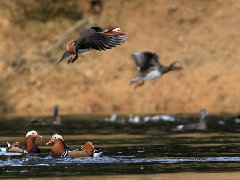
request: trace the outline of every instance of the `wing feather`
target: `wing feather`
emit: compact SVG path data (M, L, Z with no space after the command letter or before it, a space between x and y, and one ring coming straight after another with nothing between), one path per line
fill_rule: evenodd
M140 73L142 73L146 71L151 68L155 67L159 67L160 65L159 61L158 60L158 55L155 53L144 51L146 52L138 52L132 53L132 57L135 63L138 67Z
M92 49L101 50L110 49L116 46L116 45L120 45L122 43L126 40L126 35L114 35L104 34L104 30L98 27L92 27L83 31L80 36L76 41L76 49Z

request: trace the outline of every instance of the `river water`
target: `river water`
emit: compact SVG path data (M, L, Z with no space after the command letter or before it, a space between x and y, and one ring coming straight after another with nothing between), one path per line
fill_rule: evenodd
M62 125L38 124L34 124L30 123L32 117L23 117L1 118L0 139L1 148L5 146L7 141L19 141L22 145L26 133L30 130L37 130L43 137L42 142L39 138L36 143L41 147L42 153L35 156L29 156L26 154L0 152L0 178L28 178L48 179L53 176L56 179L77 179L81 178L86 179L153 179L202 179L205 177L208 179L240 179L240 140L239 136L240 122L230 115L213 116L208 116L206 120L208 129L204 130L176 130L177 125L190 123L199 121L197 115L192 115L165 116L147 115L141 116L140 119L133 119L128 120L128 116L121 116L116 119L107 119L103 116L91 115L93 116L66 116L62 117ZM82 145L87 141L91 141L95 146L104 150L102 156L98 158L64 158L54 159L49 156L50 147L44 146L53 133L58 133L63 135L68 145L72 147L78 147ZM47 117L42 117L43 122Z

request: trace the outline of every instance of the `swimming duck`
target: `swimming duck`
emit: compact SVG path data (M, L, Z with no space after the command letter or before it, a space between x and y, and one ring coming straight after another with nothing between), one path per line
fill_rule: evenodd
M26 135L25 140L25 148L20 147L18 142L16 142L10 145L9 143L9 147L7 149L8 152L12 152L25 153L29 153L33 154L36 153L40 153L40 150L37 145L35 141L36 138L38 137L42 138L42 136L38 134L35 130L31 130L33 131L29 131Z
M72 149L67 146L63 137L64 136L62 136L58 134L54 134L46 145L52 145L50 155L55 158L60 157L99 157L102 151L99 149L95 149L91 142L86 142L85 145L81 147L76 149Z
M59 106L55 105L53 108L53 116L50 118L33 118L30 123L32 125L39 125L43 126L48 125L61 125L61 118L59 114Z
M170 66L165 66L159 63L159 58L158 54L153 52L144 51L142 52L138 52L132 53L132 57L138 68L139 74L138 76L133 78L130 83L135 85L135 88L139 86L143 85L145 80L152 80L161 76L169 71L178 70L182 69L182 64L179 62L174 62L169 65Z
M176 121L176 118L173 116L167 114L163 114L163 115L146 116L144 118L144 122L158 122L163 121L168 122L172 122Z
M107 30L105 30L99 27L91 27L86 29L81 33L79 38L71 42L67 43L67 48L62 57L58 63L59 63L66 58L72 55L74 55L74 57L70 57L70 59L68 59L68 64L73 62L77 60L79 54L93 49L101 51L102 50L110 49L117 46L118 45L122 44L127 38L127 32L124 31L118 27Z
M131 123L140 123L141 120L139 116L134 116L131 114L129 114L129 117L128 122Z
M17 147L21 144L19 142L15 142L13 143L7 142L7 146L4 145L0 147L0 151L5 152L7 152L9 148L13 147Z
M205 119L208 114L209 114L207 110L203 109L201 109L199 113L199 122L197 123L188 124L184 125L178 125L176 128L176 130L205 130L207 129L207 125Z
M234 122L235 120L235 123L240 123L240 114L238 114L236 118L235 116Z

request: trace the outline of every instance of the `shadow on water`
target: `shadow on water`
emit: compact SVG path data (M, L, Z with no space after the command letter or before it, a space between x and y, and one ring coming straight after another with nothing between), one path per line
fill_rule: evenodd
M238 132L240 128L240 124L229 115L221 116L208 116L207 121L208 129L203 131L198 131L194 130L188 131L174 131L175 127L180 124L185 124L198 121L196 116L181 116L176 116L174 121L158 120L144 122L144 121L135 122L119 121L112 122L103 120L105 117L93 117L81 116L63 117L63 122L61 126L53 125L40 126L30 124L27 118L19 117L21 118L2 119L0 129L0 143L4 146L7 141L18 141L22 144L27 131L34 129L40 132L44 137L42 141L38 140L37 142L42 150L41 154L32 157L25 154L20 154L0 152L0 177L39 177L62 176L110 175L139 174L180 173L178 172L222 172L231 172L240 170L240 154L239 137ZM78 147L87 141L92 141L95 146L105 149L101 158L72 158L54 159L48 156L50 149L44 145L55 131L64 135L69 146L74 147ZM120 118L128 118L124 116Z

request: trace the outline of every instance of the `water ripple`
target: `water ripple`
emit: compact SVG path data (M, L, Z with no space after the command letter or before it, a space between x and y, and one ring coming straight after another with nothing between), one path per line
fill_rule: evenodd
M71 164L141 164L150 163L159 164L157 163L164 164L171 164L193 162L191 163L198 162L207 162L205 163L214 162L240 162L240 157L202 157L196 158L198 157L190 158L135 158L117 157L113 157L85 158L66 158L56 159L49 157L44 158L36 157L26 157L28 158L16 159L8 159L4 161L0 161L0 167L7 166L46 166L66 164L70 165Z

